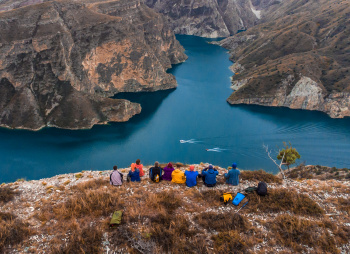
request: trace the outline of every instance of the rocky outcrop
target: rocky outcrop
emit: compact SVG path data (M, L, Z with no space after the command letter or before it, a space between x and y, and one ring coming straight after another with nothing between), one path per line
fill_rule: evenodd
M230 68L236 73L232 78L232 88L236 91L227 99L230 104L254 104L270 106L283 106L296 109L318 110L326 113L333 118L339 118L350 116L350 36L350 3L346 1L314 1L285 1L271 5L266 1L262 24L256 26L236 35L223 40L218 44L229 49L234 65Z
M0 125L13 128L39 129L46 126L54 126L62 128L89 128L93 125L113 121L127 121L131 116L140 112L140 105L123 100L116 100L105 98L120 92L154 91L176 87L176 79L165 71L173 65L185 60L184 50L178 42L162 16L154 12L140 1L93 1L79 1L71 2L63 0L40 3L23 1L22 5L31 5L22 8L8 1L1 5L2 10L6 4L8 11L0 12Z
M193 0L189 1L163 0L146 0L145 3L150 7L166 16L175 33L180 34L194 35L211 38L224 37L235 34L240 30L244 30L254 25L259 19L256 13L253 12L254 8L250 1L242 0L226 0L222 1L218 0Z

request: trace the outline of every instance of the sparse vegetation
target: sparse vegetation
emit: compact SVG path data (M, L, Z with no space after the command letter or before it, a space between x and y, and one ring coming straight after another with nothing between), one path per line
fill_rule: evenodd
M241 171L241 175L240 176L242 180L255 181L263 181L267 183L275 183L280 184L282 183L282 179L272 174L266 172L262 170L254 171L249 171L243 170L245 171Z
M285 166L286 164L289 170L289 166L295 163L297 159L300 159L300 155L296 149L292 147L291 143L289 143L289 147L284 141L284 146L285 148L281 150L277 156L278 161L280 159Z
M16 218L17 217L13 214L9 213L4 213L0 212L0 251L1 253L5 252L5 248L6 248L10 245L15 245L21 242L29 236L32 232L29 228L29 225Z
M349 220L349 202L345 197L350 194L350 189L347 184L334 180L325 182L317 180L305 180L281 186L281 179L263 171L246 171L240 176L244 183L237 187L221 184L211 189L204 187L201 182L194 188L188 188L184 185L165 181L155 184L145 179L140 183L127 183L120 187L110 187L107 174L92 173L97 179L91 180L87 177L81 181L71 181L63 178L60 182L53 182L48 179L46 187L39 181L38 185L44 192L51 191L48 198L44 197L35 203L33 217L29 219L40 235L55 236L45 241L50 253L104 253L107 245L110 251L123 253L255 253L259 249L261 253L274 253L279 251L287 253L296 252L322 252L337 253L342 247L349 243L350 229L345 222ZM230 204L225 206L218 199L223 192L239 192L261 180L268 183L268 196L260 197L256 193L248 194L249 199L248 206L236 213L244 202L237 207ZM122 224L117 228L109 229L109 221L114 210L124 210ZM0 222L16 221L16 226L20 221L12 214L0 212ZM334 194L338 192L345 196L336 198L318 199L322 193ZM18 241L20 248L30 245L30 241L26 236ZM24 203L22 209L31 209L32 204ZM29 251L41 250L42 247L32 246ZM24 228L31 230L32 225L24 224ZM330 218L328 214L334 214L335 208L337 212L336 216ZM21 188L17 184L13 188ZM14 205L10 202L5 205Z
M11 201L18 192L13 190L13 189L8 186L0 186L0 203L3 202L5 203Z

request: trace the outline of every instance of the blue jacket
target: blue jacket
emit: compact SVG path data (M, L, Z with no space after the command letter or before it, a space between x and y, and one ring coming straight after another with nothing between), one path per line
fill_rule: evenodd
M205 183L208 184L213 185L211 184L216 184L216 175L218 175L218 171L217 171L213 169L208 169L207 171L203 171L202 174L205 178Z
M227 172L229 173L225 173L226 183L228 184L235 185L239 185L239 179L240 171L237 169L232 169Z
M186 180L186 184L188 187L192 187L197 185L197 180L198 172L196 171L185 171Z
M141 181L140 176L140 171L137 169L136 168L134 172L133 172L130 170L128 174L129 177L130 175L131 181L131 182L135 182L136 181L140 182Z

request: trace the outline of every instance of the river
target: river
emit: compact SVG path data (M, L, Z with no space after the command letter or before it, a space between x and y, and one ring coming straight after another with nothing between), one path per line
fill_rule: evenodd
M227 51L221 47L207 43L208 39L191 36L177 36L189 57L186 62L175 66L169 71L176 76L178 83L177 89L152 93L126 94L118 94L117 98L126 98L132 101L141 103L143 109L141 114L134 117L127 123L113 123L103 126L96 126L89 130L64 130L48 128L38 131L0 129L0 182L10 182L20 178L30 180L53 176L61 173L78 172L84 170L103 170L112 169L112 166L127 167L139 157L144 165L152 164L157 160L161 162L175 162L194 163L207 162L226 167L237 161L239 169L262 169L275 173L278 169L268 158L262 144L268 145L276 156L277 148L283 148L283 141L291 142L301 155L300 163L350 168L349 154L350 150L350 119L331 119L325 113L291 109L241 105L231 106L225 101L232 92L230 88L231 64ZM194 139L196 143L180 143L180 140ZM220 152L205 150L220 147Z

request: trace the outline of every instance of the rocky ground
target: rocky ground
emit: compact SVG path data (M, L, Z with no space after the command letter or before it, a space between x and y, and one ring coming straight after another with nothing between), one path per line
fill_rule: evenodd
M350 253L350 247L350 182L344 178L327 180L298 178L294 180L290 178L283 181L279 177L260 171L242 171L240 186L229 186L224 183L223 174L227 171L219 167L218 185L213 188L206 188L200 181L197 187L189 188L184 185L163 181L157 184L150 182L148 178L148 167L145 167L145 175L140 183L126 183L120 187L110 187L109 182L110 171L87 171L79 173L59 175L51 178L31 181L21 181L2 185L0 191L0 218L2 222L0 228L0 252L11 253L197 253L228 253L234 251L238 253L302 253ZM269 196L261 197L256 194L249 194L249 202L242 210L238 211L242 204L236 208L233 204L224 205L219 200L220 194L224 192L238 193L250 186L256 186L258 181L268 182ZM117 229L108 229L108 223L113 212L120 209L124 211L123 223ZM200 170L209 164L198 164L195 169ZM181 170L187 169L186 165L178 164ZM126 176L129 168L120 170Z

